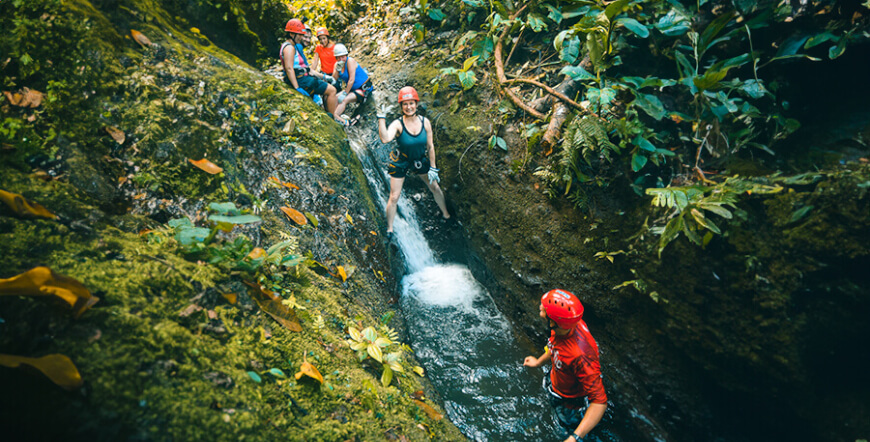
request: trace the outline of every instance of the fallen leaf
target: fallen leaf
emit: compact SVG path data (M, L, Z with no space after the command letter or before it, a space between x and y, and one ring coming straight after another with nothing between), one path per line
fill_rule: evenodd
M237 294L235 293L229 293L221 295L231 304L235 305L237 301Z
M12 368L16 368L23 364L33 367L41 372L57 385L68 390L73 390L82 386L83 382L81 376L73 362L67 356L60 354L52 354L37 358L33 358L0 354L0 365Z
M144 193L140 193L133 196L134 201L135 200L137 200L145 198L147 195Z
M281 207L280 210L286 214L291 220L300 225L306 225L308 222L306 218L302 213L297 210L287 207Z
M213 320L217 319L217 313L213 310L207 310L207 315L209 319Z
M97 302L99 298L92 296L85 286L75 279L54 272L46 266L40 266L8 279L0 279L0 295L40 296L53 295L62 299L72 307L74 316L78 318L81 314Z
M316 217L313 213L306 211L304 214L315 228L318 227L319 223Z
M18 194L0 190L0 198L14 213L23 218L44 218L54 220L58 216L50 212L42 206L40 204L29 201L22 196Z
M295 310L289 308L283 304L281 298L274 294L274 292L264 289L258 284L245 280L245 284L253 288L249 293L251 297L258 305L261 309L290 331L299 332L303 330L296 315Z
M346 220L352 225L354 225L353 219L351 215L350 216L348 212L346 212L345 215L344 214Z
M179 313L179 317L187 317L196 312L203 310L204 309L200 306L196 304L192 304L188 306L183 310L183 311Z
M5 91L3 92L9 102L14 106L29 108L35 108L41 105L44 98L44 94L38 91L32 90L26 87L25 87L16 92Z
M443 418L443 415L427 404L421 401L416 399L412 399L414 403L420 407L429 417L430 419L435 420L439 420Z
M324 380L322 376L316 367L306 361L301 364L300 371L295 374L295 378L298 380L303 376L307 376L318 381L323 384Z
M304 112L302 112L301 115L303 119L307 121L309 118L308 114Z
M104 128L108 134L119 144L123 144L126 138L125 132L113 126L108 126Z
M266 252L265 250L259 247L256 247L245 257L252 260L260 258L264 256L265 256Z
M127 183L128 178L124 176L120 177L119 176L118 181L119 185L123 185L126 181Z
M291 119L287 121L282 130L285 133L290 133L294 131L295 127L295 121Z
M343 266L337 266L337 270L342 280L342 282L346 282L348 276Z
M203 159L195 161L189 158L190 163L204 171L210 174L215 174L222 173L223 169L206 159Z
M131 34L134 40L138 43L143 47L147 47L153 44L150 39L140 32L136 30L131 30Z

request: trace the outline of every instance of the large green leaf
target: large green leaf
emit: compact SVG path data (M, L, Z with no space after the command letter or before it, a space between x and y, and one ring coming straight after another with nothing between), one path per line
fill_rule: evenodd
M535 32L539 32L547 30L547 26L544 20L544 17L539 14L535 13L530 13L527 18L527 23L530 28Z
M687 17L675 9L671 9L665 16L661 17L659 21L654 25L662 34L673 37L683 35L691 29L691 22Z
M176 232L175 239L182 245L187 246L196 243L204 242L211 232L209 228L191 227L183 226Z
M238 215L232 216L216 215L212 215L208 217L209 221L226 223L235 225L244 224L248 224L252 223L261 222L262 220L260 217L252 215Z
M430 9L428 13L429 18L436 21L440 21L444 19L446 16L440 9L434 8L436 9Z
M467 90L474 86L476 81L476 77L474 71L470 71L462 72L460 70L457 74L459 80L463 88L463 90Z
M654 95L637 92L636 95L636 99L632 102L653 118L657 120L660 120L667 114L659 98Z
M654 145L646 139L639 135L634 138L632 142L637 146L643 150L650 152L656 152L656 149Z
M805 49L809 49L832 39L835 43L840 39L828 31L825 31L818 34L807 39L803 47Z
M568 40L563 43L560 52L560 59L565 62L572 65L576 62L579 56L581 43L579 38L575 35Z
M560 9L555 7L548 3L541 5L549 10L548 17L557 24L560 24L563 19L563 15Z
M636 35L641 38L647 38L649 35L649 29L644 25L632 18L626 17L620 17L617 21L633 32Z
M609 4L606 8L604 13L608 20L612 21L617 15L623 11L628 4L630 0L618 0Z
M494 49L494 45L493 41L491 37L486 37L482 39L475 42L472 48L472 56L478 56L481 61L487 61L490 57Z
M393 373L392 369L388 366L384 365L384 370L381 377L381 382L384 387L385 387L389 386L393 378Z
M648 158L642 154L638 153L634 153L632 156L631 164L633 172L637 172L643 168L648 162Z
M594 80L597 78L588 72L580 66L565 66L560 72L560 74L570 76L574 81L587 80Z
M226 202L222 203L210 203L208 208L222 215L236 215L240 213L239 209L231 202Z

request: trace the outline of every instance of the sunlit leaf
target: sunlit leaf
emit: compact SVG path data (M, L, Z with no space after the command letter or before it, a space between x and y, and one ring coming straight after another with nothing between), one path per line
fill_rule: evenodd
M258 284L247 281L244 283L254 289L248 291L249 296L256 302L261 309L286 328L291 331L296 332L302 331L302 327L294 310L289 308L282 303L282 299L273 292L265 289Z
M238 215L241 213L234 203L230 202L218 203L212 203L208 204L208 208L222 215Z
M581 67L579 66L565 66L560 72L560 74L570 76L574 81L587 80L596 80L596 77Z
M136 30L131 30L131 34L134 40L138 43L143 47L147 47L153 44L150 39L140 32Z
M354 222L352 217L347 211L344 216L346 220L352 225L354 225Z
M223 169L206 159L196 160L189 159L190 163L204 171L210 174L215 174L222 173Z
M304 214L303 214L297 210L287 207L283 206L279 208L286 216L299 225L305 225L308 223L307 219Z
M547 30L547 26L542 16L536 13L532 13L527 16L527 23L530 28L535 32L540 32L543 30Z
M115 140L117 144L124 144L126 137L125 132L113 126L108 126L104 128L108 134Z
M663 34L667 36L679 36L691 30L691 22L687 17L675 9L671 9L666 15L662 17L654 26Z
M424 376L424 371L423 367L418 366L414 366L413 369L414 372L420 376Z
M393 377L393 372L389 366L384 366L383 368L383 372L381 378L381 382L384 387L388 387L391 382Z
M257 383L261 383L262 381L261 377L256 372L250 371L246 371L247 375L255 382Z
M324 380L323 377L316 367L310 363L306 361L301 364L300 371L295 374L295 378L298 380L302 378L302 376L306 376L316 380L323 385Z
M434 408L425 403L421 401L416 399L412 399L416 405L422 409L427 415L430 419L435 420L439 420L443 418L443 415L435 410Z
M55 215L39 204L28 200L18 194L0 190L0 200L4 203L17 215L23 218L44 218L53 220L57 219L57 215Z
M362 341L363 339L362 335L360 334L359 330L354 327L348 327L348 332L349 334L352 338L353 339L357 341Z
M4 91L3 93L11 105L19 107L30 108L34 108L39 107L44 98L44 94L38 91L33 90L25 87L16 92Z
M376 331L373 327L367 327L362 331L362 335L365 339L366 340L370 342L374 342L377 339L378 335Z
M342 282L346 282L346 281L348 277L343 266L337 266L337 271L342 280Z
M636 20L632 18L626 17L621 17L616 21L622 24L628 29L630 30L639 37L643 38L647 38L649 35L649 29L645 26Z
M0 365L11 368L16 368L22 365L27 365L40 371L54 383L59 386L67 390L73 390L83 386L83 381L81 376L73 362L67 356L60 354L52 354L37 358L32 358L19 356L0 354Z
M74 317L78 317L97 302L99 298L93 296L83 284L73 278L56 273L47 267L41 266L7 279L0 279L0 296L6 295L29 296L56 296L69 304L73 311Z

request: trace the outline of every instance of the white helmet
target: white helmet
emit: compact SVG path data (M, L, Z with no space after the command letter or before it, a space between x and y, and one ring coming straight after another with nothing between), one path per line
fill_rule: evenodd
M334 46L334 55L335 57L348 55L348 51L344 44L339 43Z

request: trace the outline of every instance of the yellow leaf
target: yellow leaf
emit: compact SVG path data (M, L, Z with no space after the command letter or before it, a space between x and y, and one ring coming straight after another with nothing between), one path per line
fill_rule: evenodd
M27 200L21 195L0 190L0 201L2 201L17 215L24 218L32 218L39 217L54 220L58 216L50 212L42 206L38 204Z
M298 380L303 376L307 376L318 381L322 384L324 380L322 376L315 366L314 366L306 361L301 364L300 371L295 374L295 378Z
M40 105L44 98L44 94L38 91L32 90L26 87L17 92L13 92L5 91L3 92L9 102L14 106L29 108L35 108Z
M0 354L0 365L12 368L16 368L23 364L35 368L41 372L46 376L54 383L68 390L73 390L82 386L83 382L81 376L73 362L66 356L61 354L52 354L37 358L32 358L10 355Z
M229 293L221 295L231 304L236 304L237 300L237 294L235 293Z
M301 115L303 119L307 121L309 118L308 114L304 112L302 112Z
M349 213L347 212L346 211L345 216L346 220L352 225L354 225L353 219Z
M413 369L414 372L420 376L424 376L424 370L422 367L418 366L414 366Z
M283 304L281 298L274 294L274 292L264 289L258 284L248 281L244 283L254 289L247 292L261 309L286 328L291 331L296 332L302 331L302 328L296 315L295 310L289 308Z
M109 126L105 128L106 132L119 144L123 144L126 138L125 132L113 126Z
M0 295L42 296L53 295L62 299L70 305L76 318L97 302L99 298L92 296L85 286L75 279L55 273L47 267L39 266L9 279L0 279Z
M348 276L343 266L337 266L337 270L343 282L346 282Z
M428 415L430 419L435 420L439 420L443 418L443 415L435 410L434 408L425 403L421 401L416 399L412 399L414 403L418 406Z
M300 225L306 225L308 222L307 218L302 213L297 210L287 207L282 207L279 209L283 212L292 220L296 223Z
M215 174L222 173L223 169L206 159L203 159L195 161L189 158L190 163L204 171L210 174Z
M265 250L259 247L256 247L245 257L252 260L260 258L264 256L265 256Z
M143 47L146 47L152 45L150 39L140 32L136 30L131 30L131 34L134 40L138 43Z

